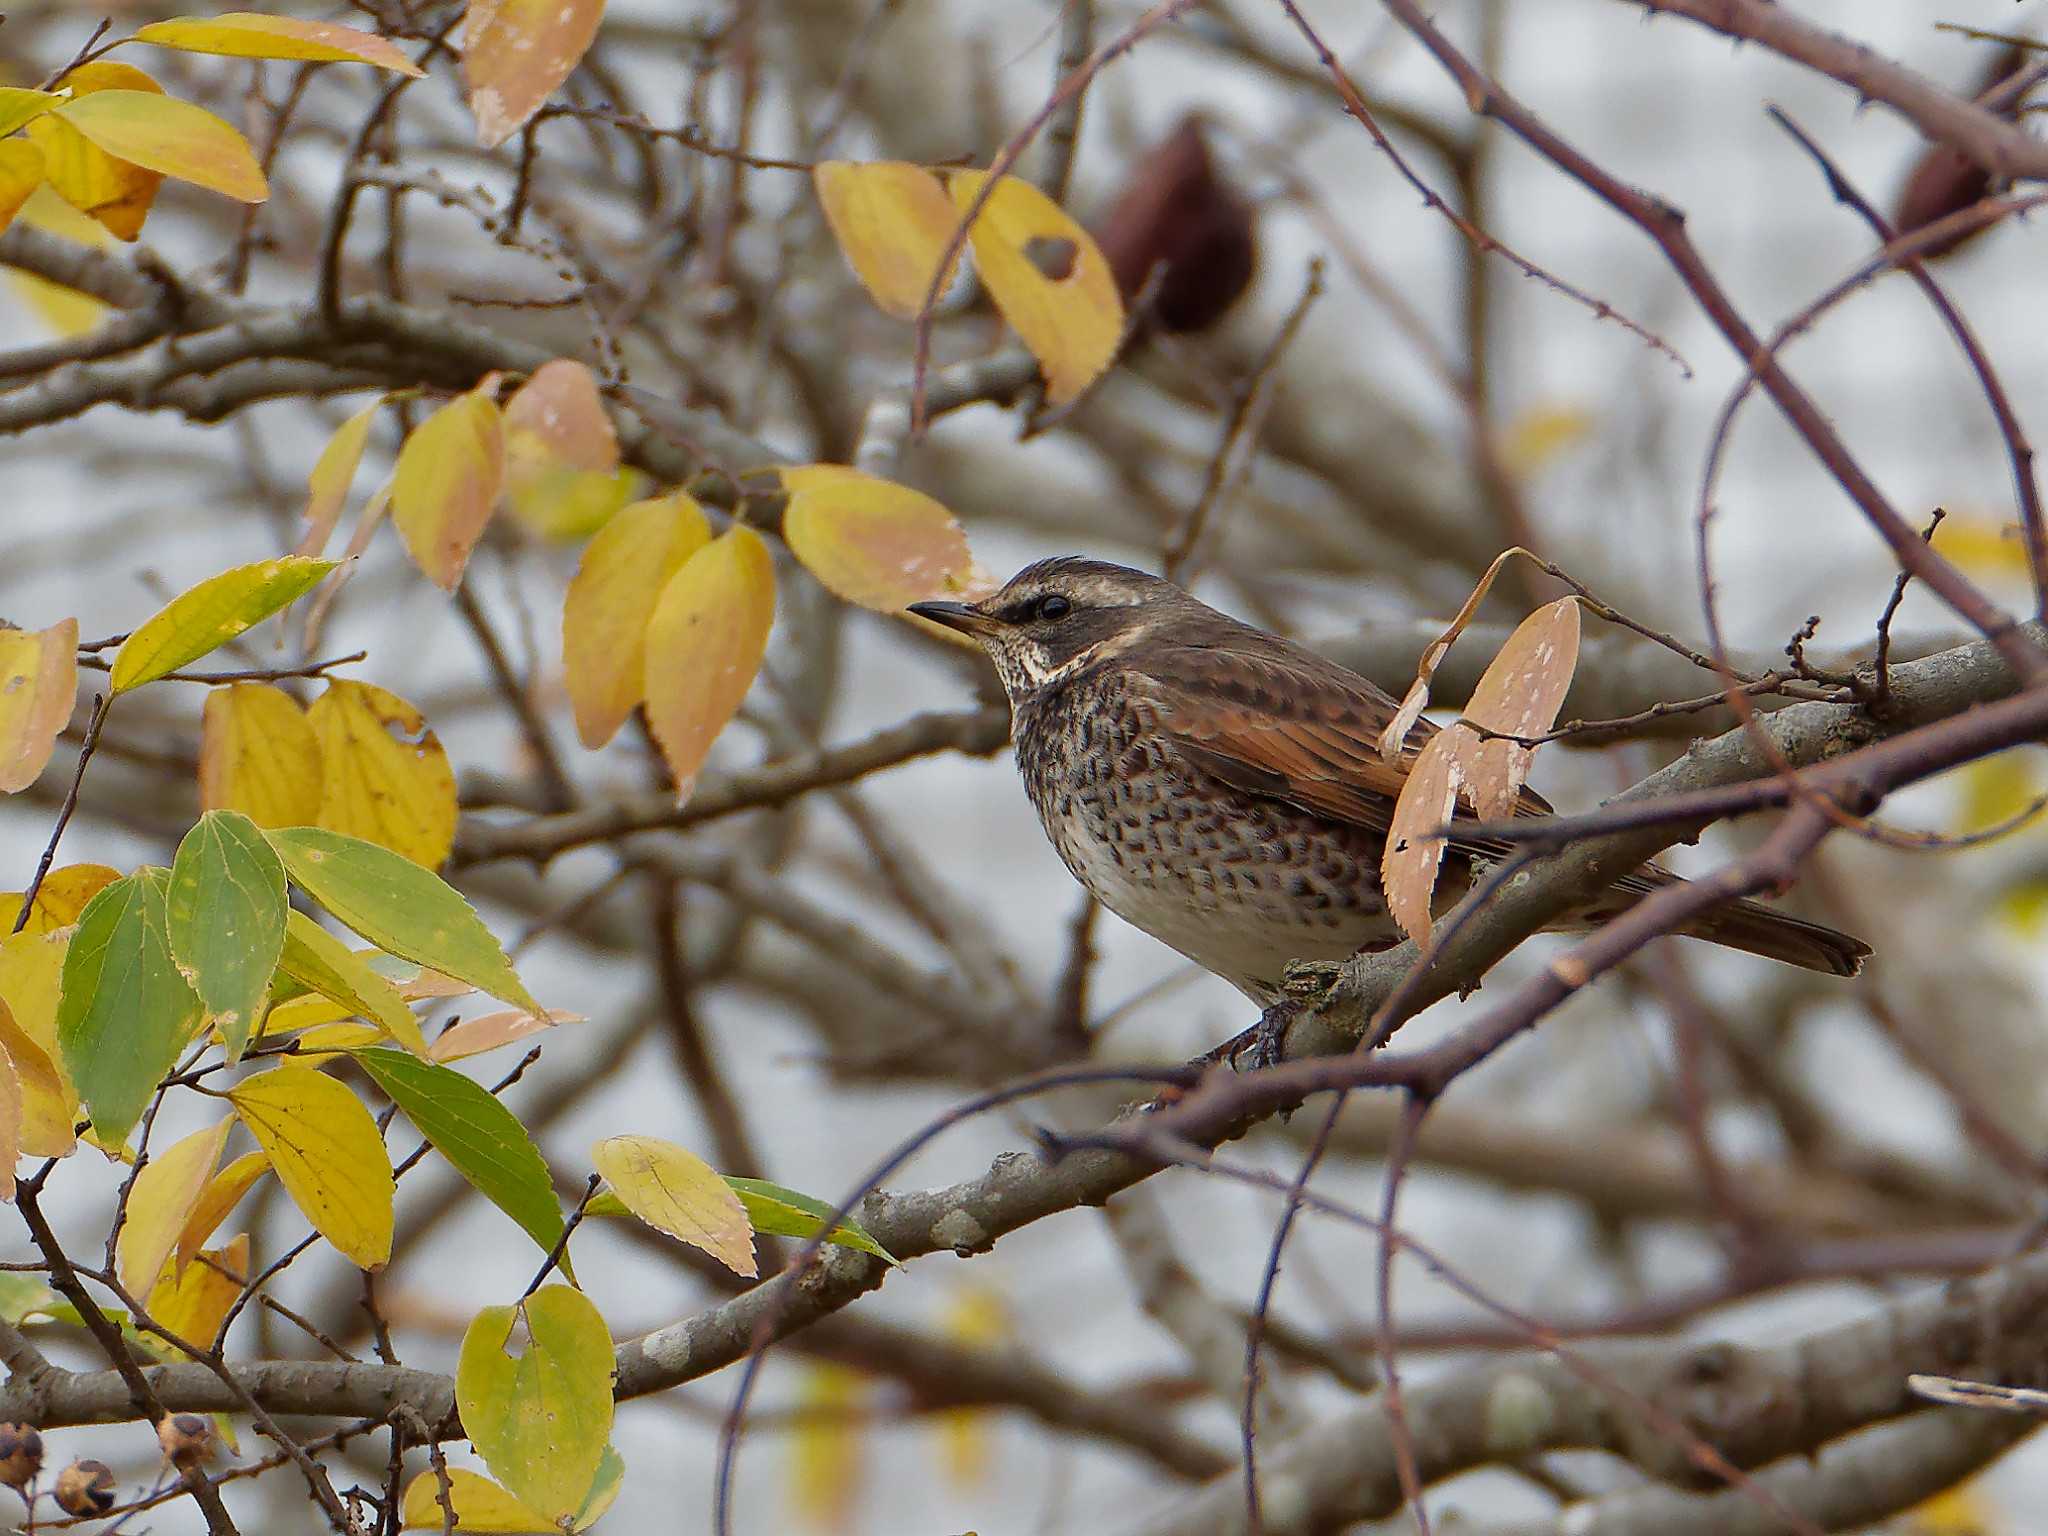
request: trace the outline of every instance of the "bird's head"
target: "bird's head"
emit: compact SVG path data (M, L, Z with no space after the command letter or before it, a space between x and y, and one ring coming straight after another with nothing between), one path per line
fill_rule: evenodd
M1100 561L1070 556L1041 561L1023 569L998 591L974 604L938 601L913 604L908 611L972 637L987 651L1014 706L1062 682L1093 663L1119 653L1176 615L1209 610L1176 586L1140 571Z

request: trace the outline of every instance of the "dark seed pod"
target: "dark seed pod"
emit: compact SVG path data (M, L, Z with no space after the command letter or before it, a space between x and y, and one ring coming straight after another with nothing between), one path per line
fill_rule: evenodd
M76 1516L104 1515L115 1503L116 1481L112 1468L97 1460L80 1459L65 1467L58 1477L54 1493L55 1500L65 1513Z
M38 1474L43 1463L44 1449L41 1435L33 1426L17 1423L0 1423L0 1482L19 1490L25 1488Z
M202 1465L212 1458L216 1446L211 1421L201 1415L182 1413L167 1416L159 1421L157 1428L160 1444L166 1458L181 1471Z
M1097 241L1127 301L1136 297L1156 267L1162 270L1149 314L1165 332L1199 332L1218 321L1250 286L1256 261L1255 214L1249 202L1218 173L1198 120L1191 117L1137 165L1097 232Z
M1991 193L1994 184L1990 172L1949 145L1932 145L1918 158L1901 189L1892 219L1899 233L1910 233L1973 205ZM2007 46L1989 63L1974 93L1980 96L2024 67L2030 60L2029 50ZM1947 256L1980 236L1988 226L1982 226L1931 246L1921 253L1925 260ZM2014 118L2019 102L2001 103L2001 115Z

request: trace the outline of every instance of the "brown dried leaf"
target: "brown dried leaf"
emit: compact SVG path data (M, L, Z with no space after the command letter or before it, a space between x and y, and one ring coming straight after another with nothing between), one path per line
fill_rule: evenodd
M1463 718L1485 729L1522 737L1538 737L1551 729L1573 678L1580 642L1579 604L1566 597L1544 606L1519 625L1485 671L1464 710ZM1484 819L1501 819L1513 815L1533 761L1534 749L1516 742L1457 731L1460 769L1474 810Z
M1397 799L1382 857L1381 880L1389 911L1404 932L1426 947L1432 930L1432 898L1445 846L1444 838L1428 835L1445 826L1452 817L1461 785L1458 738L1471 739L1469 732L1455 725L1431 738L1418 755Z
M1505 551L1495 558L1441 636L1426 649L1419 663L1415 682L1408 691L1397 714L1382 733L1378 746L1382 758L1389 763L1395 763L1401 755L1408 732L1429 703L1429 685L1444 656L1469 622L1484 599L1499 571L1513 555L1529 553L1518 546Z

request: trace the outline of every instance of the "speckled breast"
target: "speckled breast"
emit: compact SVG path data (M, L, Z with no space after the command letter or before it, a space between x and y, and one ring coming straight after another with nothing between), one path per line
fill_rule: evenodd
M1050 839L1073 874L1109 909L1262 1002L1269 1001L1289 960L1340 960L1362 946L1398 938L1379 891L1380 837L1368 831L1234 790L1181 760L1142 704L1120 687L1114 669L1102 667L1046 691L1017 712L1015 739L1019 770Z

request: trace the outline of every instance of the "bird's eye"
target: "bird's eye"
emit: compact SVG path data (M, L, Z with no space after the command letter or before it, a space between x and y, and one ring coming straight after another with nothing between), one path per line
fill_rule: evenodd
M1067 615L1072 607L1070 601L1062 595L1052 594L1041 598L1036 606L1036 618L1043 620L1057 620Z

